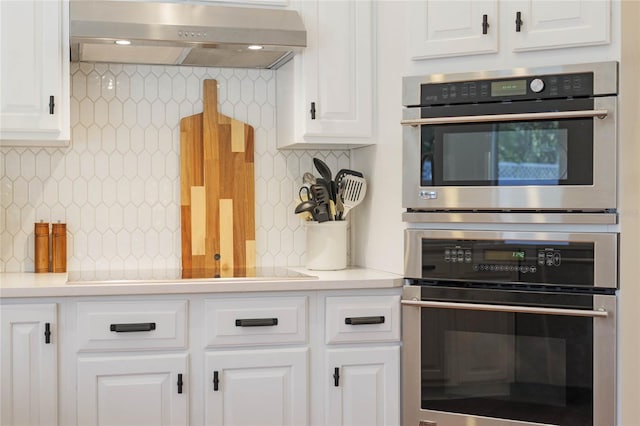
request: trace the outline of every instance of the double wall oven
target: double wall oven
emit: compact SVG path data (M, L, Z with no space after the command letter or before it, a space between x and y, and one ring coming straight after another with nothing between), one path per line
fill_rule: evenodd
M616 346L618 238L615 228L617 202L616 193L616 125L617 63L599 63L506 71L404 78L403 219L410 224L405 231L405 287L403 293L403 426L616 425Z

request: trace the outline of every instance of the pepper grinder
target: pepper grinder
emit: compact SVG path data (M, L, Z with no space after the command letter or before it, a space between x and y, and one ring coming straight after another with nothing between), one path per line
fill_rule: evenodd
M35 254L34 265L36 273L45 273L49 272L49 224L42 221L39 223L35 223L34 233L35 235Z
M57 273L66 272L67 251L66 236L66 224L62 223L52 224L52 272Z

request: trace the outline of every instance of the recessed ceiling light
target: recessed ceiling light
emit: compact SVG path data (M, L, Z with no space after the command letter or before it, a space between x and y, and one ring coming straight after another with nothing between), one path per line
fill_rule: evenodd
M131 41L127 40L117 40L116 39L115 44L122 45L130 45L131 43Z
M248 49L253 50L259 50L263 49L263 46L259 45L252 45L248 46Z

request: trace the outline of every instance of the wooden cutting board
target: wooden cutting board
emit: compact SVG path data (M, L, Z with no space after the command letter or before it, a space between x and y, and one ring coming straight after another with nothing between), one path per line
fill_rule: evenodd
M180 127L181 139L180 159L181 171L181 212L182 262L183 278L250 276L255 275L255 211L254 166L254 132L252 126L218 113L217 80L205 80L203 94L203 112L181 119Z

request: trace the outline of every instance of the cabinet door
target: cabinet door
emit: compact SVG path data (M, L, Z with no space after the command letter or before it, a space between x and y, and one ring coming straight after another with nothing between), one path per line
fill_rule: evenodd
M99 425L176 426L188 424L188 383L187 379L188 359L187 354L81 357L78 362L77 396L78 424L84 426Z
M327 350L325 367L327 380L326 393L325 426L367 426L400 425L400 383L399 374L400 366L398 346L374 348L366 347L354 349L349 348Z
M338 136L371 137L373 86L372 76L373 62L372 5L370 0L348 2L322 1L304 2L303 13L308 24L309 50L304 52L305 75L307 79L306 90L308 102L307 127L306 136Z
M373 0L344 1L302 0L297 3L307 31L307 47L279 69L276 77L278 114L277 118L278 148L315 149L344 149L371 144L373 135L374 65Z
M2 0L0 4L1 36L0 63L1 73L0 120L1 124L0 145L67 145L69 138L69 85L68 2L60 0L43 1L39 0Z
M280 349L233 351L207 353L205 362L207 375L205 397L205 424L220 426L303 426L308 424L308 348L298 348L296 349Z
M442 0L422 0L409 2L408 7L409 19L410 57L415 60L421 59L498 52L498 21L497 0L462 0L458 1Z
M43 305L4 305L0 307L1 329L0 339L1 345L1 409L0 424L7 426L22 426L53 425L57 424L57 338L56 327L57 309L55 304ZM47 339L47 330L51 333Z
M554 1L530 0L528 1L513 1L505 2L509 9L504 17L507 34L514 51L521 51L603 44L608 43L610 39L611 4L609 0L562 0ZM519 32L516 27L517 16L520 16L521 23Z

